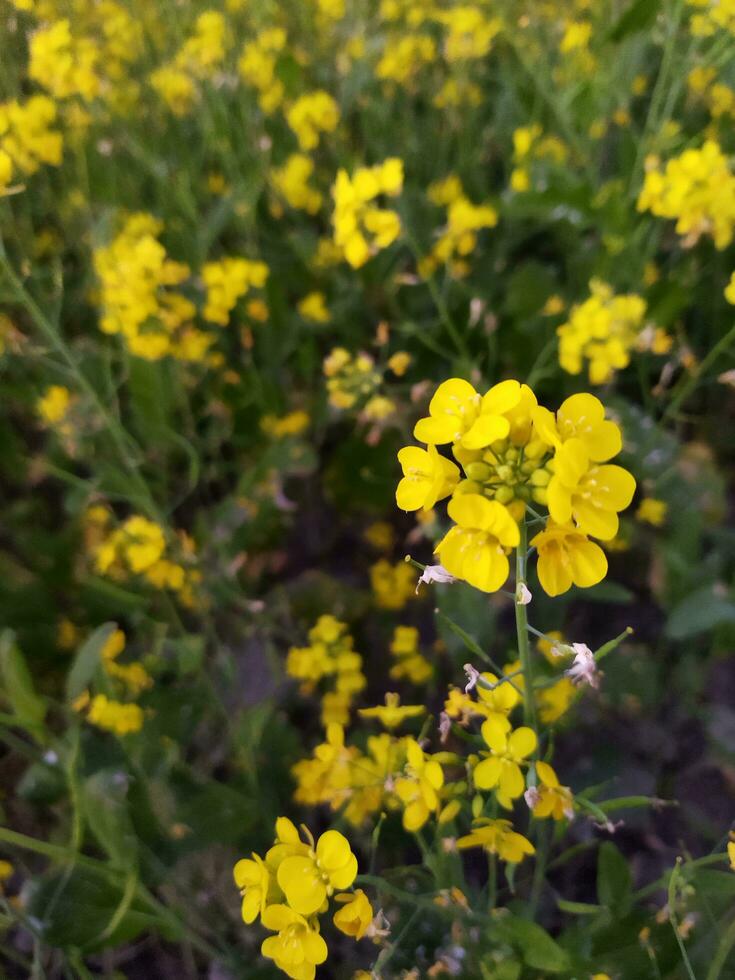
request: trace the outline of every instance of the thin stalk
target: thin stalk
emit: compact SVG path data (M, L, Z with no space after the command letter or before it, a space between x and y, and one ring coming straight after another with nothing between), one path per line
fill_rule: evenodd
M721 354L725 352L729 346L735 339L735 326L733 326L712 348L699 364L697 368L685 381L674 394L663 416L662 421L667 419L676 412L680 405L691 393L700 379Z
M675 911L676 891L676 886L680 872L681 862L681 858L677 858L676 863L670 875L667 895L669 920L673 929L677 943L679 947L683 962L690 980L697 980L690 961L681 935L677 918Z
M528 624L526 606L516 601L515 610L518 652L525 681L524 688L524 722L538 734L537 725L533 672L528 632ZM526 584L527 532L525 521L521 521L520 526L520 539L516 552L516 588Z

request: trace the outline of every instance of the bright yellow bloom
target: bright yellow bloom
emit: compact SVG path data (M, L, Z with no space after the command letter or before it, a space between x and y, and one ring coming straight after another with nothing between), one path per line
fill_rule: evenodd
M96 43L89 38L73 38L69 20L63 19L41 27L32 35L29 46L29 77L44 87L58 100L78 96L87 101L93 100L101 88L98 70L100 51Z
M400 726L406 719L419 716L425 713L426 709L423 705L400 705L400 694L392 692L385 692L385 705L359 709L358 713L364 718L377 718L384 727L391 729Z
M735 871L735 841L729 841L727 845L727 852L730 863L731 870Z
M641 521L646 522L656 527L660 527L665 522L667 511L667 505L664 501L654 498L644 498L636 511L636 518Z
M388 368L398 377L402 377L406 372L412 361L411 355L405 351L398 351L389 358L387 364Z
M359 168L351 178L345 170L339 170L333 190L334 202L333 224L335 244L341 249L345 259L355 269L365 264L374 252L387 247L395 241L401 229L399 216L396 212L376 207L370 203L380 195L395 196L400 193L403 185L403 162L397 158L391 158L371 168Z
M582 440L575 437L565 442L556 453L554 460L554 473L548 488L548 505L552 519L559 525L566 525L573 519L580 532L605 540L614 538L618 530L619 523L617 514L629 505L635 491L635 480L629 472L616 465L599 465L591 463L589 454Z
M359 940L364 936L372 922L374 916L371 904L363 890L358 888L353 894L340 894L335 896L335 901L344 904L334 915L333 922L338 929L345 934Z
M725 290L724 296L728 303L735 305L735 271L731 276L730 280Z
M445 536L435 550L444 568L451 574L486 592L498 591L507 579L510 572L506 551L518 545L520 538L518 526L505 506L494 501L489 501L477 494L462 494L453 498L448 505L448 515L457 524Z
M315 291L308 294L298 303L297 308L302 317L315 323L324 324L329 322L330 318L330 314L326 304L326 299L323 293L319 291Z
M290 155L282 167L274 169L270 172L270 179L277 192L283 197L290 207L305 211L310 214L316 214L321 208L323 201L323 197L321 193L308 184L314 172L314 162L305 154L296 153Z
M140 731L143 725L144 716L142 710L138 705L122 703L109 699L105 694L97 694L91 701L87 714L87 720L92 724L121 736Z
M52 128L57 119L57 108L54 100L44 95L35 95L23 102L13 101L0 103L0 191L10 180L15 171L29 175L39 170L42 164L57 166L61 163L63 142L61 133Z
M336 101L325 91L320 90L302 95L296 100L286 113L287 122L296 135L302 152L315 149L319 142L320 133L334 132L339 120L339 111Z
M65 420L72 401L71 392L65 386L53 385L47 388L44 393L37 401L36 406L39 415L46 424L53 426L57 426Z
M537 744L537 739L534 731L527 727L520 727L509 734L503 724L499 724L495 719L488 719L482 726L482 735L490 750L490 755L477 764L474 770L473 779L477 789L495 789L498 801L504 808L511 808L513 800L519 797L525 789L525 782L521 769L521 764L526 757L535 751Z
M284 904L275 904L267 907L262 913L261 920L266 928L277 931L277 935L266 938L261 945L261 952L264 957L272 959L278 967L294 980L315 980L316 966L326 961L328 950L325 941L303 916Z
M339 832L331 830L321 835L315 847L311 846L307 854L287 857L280 863L277 873L277 880L286 897L289 906L301 915L309 916L318 911L328 897L337 889L349 888L358 872L357 861L346 838Z
M457 844L458 848L463 849L481 847L489 853L498 855L500 859L512 863L518 863L527 855L535 854L535 848L527 839L513 830L510 821L502 819L496 820L482 818L475 821L471 833L458 839Z
M390 652L397 662L390 668L390 678L395 679L405 678L416 684L423 684L433 675L433 666L418 652L419 634L417 629L413 627L396 626L390 648Z
M565 714L575 699L577 691L572 681L566 675L549 687L537 692L536 699L539 711L539 718L545 724L552 724Z
M622 436L619 428L613 421L606 419L604 405L594 396L587 393L580 393L568 397L559 408L556 417L547 409L537 406L533 411L533 422L538 435L549 445L558 449L561 444L572 438L581 440L591 460L598 462L605 462L619 453L622 447Z
M572 584L582 588L590 587L601 581L606 576L608 565L606 557L601 548L570 524L560 526L549 520L545 528L530 541L531 545L537 548L538 554L537 570L540 582L545 592L552 597L568 591Z
M440 801L439 792L444 783L444 775L440 764L426 755L420 745L413 739L406 739L407 760L406 775L395 779L395 793L404 805L403 826L408 832L416 832L426 823L432 813L438 810Z
M409 600L416 599L415 586L415 572L404 560L393 564L386 559L381 559L370 567L370 582L377 606L384 609L398 610L403 608Z
M396 499L398 507L406 512L421 509L425 511L431 510L438 501L450 495L459 481L459 469L453 462L440 455L433 444L426 450L414 446L405 447L399 451L398 456L404 475L396 490Z
M454 377L440 385L431 400L429 407L430 416L417 421L413 435L419 441L434 445L458 441L464 449L479 449L506 437L510 431L510 424L505 415L519 404L522 394L520 384L516 381L506 381L493 386L482 398L470 383Z
M271 885L271 876L266 864L257 854L253 853L251 859L241 859L234 865L233 874L236 886L240 889L243 898L241 910L243 921L248 924L254 922L257 917L262 914L266 907L269 889Z
M230 314L239 299L246 294L250 288L263 288L269 271L264 262L252 261L242 258L228 257L215 262L206 263L202 269L202 278L207 290L207 300L202 314L206 320L222 325L227 325Z
M574 814L572 791L567 787L561 786L554 770L550 765L539 760L536 764L536 771L540 785L527 792L526 798L535 818L541 819L551 816L554 820L571 819Z

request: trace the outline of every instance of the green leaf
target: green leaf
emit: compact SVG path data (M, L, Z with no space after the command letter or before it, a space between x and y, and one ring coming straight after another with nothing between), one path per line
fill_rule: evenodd
M139 898L134 898L108 935L104 933L124 903L123 887L86 868L75 867L71 870L59 869L36 881L31 888L27 914L40 922L43 939L49 946L60 948L78 948L90 951L117 946L129 942L144 931L155 930L174 940L170 924L167 928Z
M630 907L632 899L632 883L630 871L626 860L615 845L609 841L605 841L601 846L599 852L597 874L597 890L599 903L614 912L620 917L626 914Z
M493 916L490 927L491 934L516 947L528 966L551 973L562 972L570 968L569 956L543 928L530 921L503 913Z
M109 622L97 628L78 649L68 674L66 684L66 692L67 700L74 701L88 686L100 664L101 651L109 638L117 627L117 623Z
M112 864L116 867L128 869L137 863L137 839L133 829L127 802L127 775L121 770L106 769L99 771L86 779L82 786L82 800L87 824L100 845L111 858Z
M16 644L13 632L7 629L0 637L0 664L4 689L15 716L21 726L26 725L34 729L42 726L46 709L44 700L37 694L25 659Z
M710 584L691 593L673 608L666 627L666 634L673 639L684 639L727 623L735 623L735 602L727 595L720 595L715 584Z
M588 903L569 901L561 898L557 898L557 906L562 911L572 915L585 916L598 915L606 910L599 905Z
M607 35L607 40L617 42L629 35L646 29L653 24L660 9L660 0L635 0L620 16Z

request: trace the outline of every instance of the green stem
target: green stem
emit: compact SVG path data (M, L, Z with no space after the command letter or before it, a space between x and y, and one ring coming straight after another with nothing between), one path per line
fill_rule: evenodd
M524 687L524 722L538 734L534 690L533 671L529 641L526 606L515 600L515 611L518 651L525 682ZM526 584L527 532L525 520L520 523L520 539L516 552L516 588Z
M676 892L676 886L680 872L681 858L679 857L670 875L667 895L669 920L673 929L677 943L679 947L683 962L690 980L697 980L690 961L681 935L675 910Z
M721 938L716 953L709 970L706 976L706 980L718 980L721 972L735 943L735 918L734 918Z
M694 372L678 387L661 420L665 420L675 413L681 404L691 393L700 379L710 367L735 339L735 326L733 326L712 348L702 360Z

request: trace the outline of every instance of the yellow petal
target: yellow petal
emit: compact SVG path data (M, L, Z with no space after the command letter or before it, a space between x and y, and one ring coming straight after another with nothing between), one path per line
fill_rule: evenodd
M513 731L508 739L508 753L516 759L523 759L532 753L537 748L537 738L535 732L529 727L522 726Z
M569 550L568 555L574 584L582 588L591 587L603 580L607 572L608 566L607 559L602 549L593 542L581 538L576 540Z
M498 415L481 414L460 440L463 447L470 450L484 448L497 440L505 438L510 430L509 422L504 418Z
M419 441L429 444L439 445L454 441L461 433L461 423L458 417L448 415L436 417L426 417L419 420L415 425L413 435Z
M503 414L516 406L521 399L521 384L515 380L507 380L494 385L482 398L482 413Z
M475 786L480 789L491 789L497 784L500 777L502 761L499 757L491 757L480 762L475 768L473 774L473 778Z

